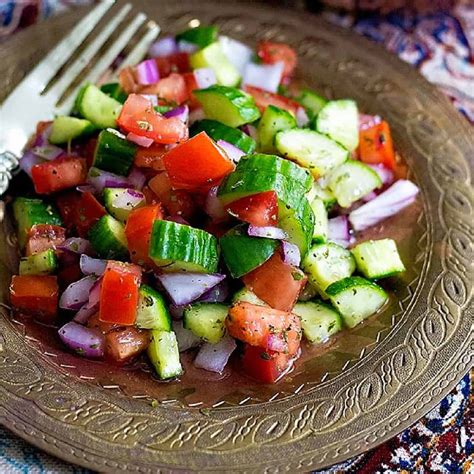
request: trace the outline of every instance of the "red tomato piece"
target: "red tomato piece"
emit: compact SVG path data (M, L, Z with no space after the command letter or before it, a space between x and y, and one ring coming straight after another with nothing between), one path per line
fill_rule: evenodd
M262 41L258 43L257 53L263 63L270 64L274 64L277 62L283 62L284 64L283 76L287 77L292 75L297 63L297 55L293 48L284 43L279 43L268 41Z
M226 322L226 326L230 335L251 345L274 351L281 352L291 355L295 355L299 348L301 337L301 325L300 318L296 315L264 306L255 305L247 302L239 302L230 308Z
M39 121L36 126L36 135L38 136L45 132L45 131L48 127L52 125L53 122L51 121Z
M93 137L88 140L85 144L82 151L82 156L86 159L87 167L89 168L93 166L95 152L98 140L97 137Z
M256 226L274 226L277 224L278 216L278 201L276 191L268 191L265 192L245 197L233 202L226 207L226 210L235 217L241 220Z
M200 103L194 96L193 91L199 88L194 74L193 72L182 74L185 81L187 89L189 105L190 109L193 110L200 107Z
M255 379L268 384L276 382L292 365L294 359L289 355L246 344L242 361L242 366L245 373Z
M164 216L161 205L154 205L146 206L133 210L129 215L126 223L125 230L129 250L132 262L142 265L146 263L153 265L152 261L148 256L149 245L153 224L155 220L162 220Z
M273 256L263 264L247 274L243 276L243 281L247 288L254 292L257 296L268 304L273 308L284 311L290 312L294 306L300 293L306 284L307 278L305 274L298 268L284 263L279 252L275 252Z
M19 276L17 275L12 277L10 288L10 301L13 307L19 311L28 314L32 314L36 315L45 322L52 322L55 318L57 314L58 300L58 285L56 276L49 276L27 275Z
M154 110L151 101L139 94L130 94L122 108L120 115L117 121L120 127L126 131L152 139L157 143L167 144L176 143L188 139L188 127L178 117L169 118L165 118Z
M385 120L380 123L367 129L360 130L359 134L360 138L359 149L359 157L362 162L372 164L382 164L393 171L396 165L394 149L389 126Z
M181 53L177 53L164 57L155 58L155 61L158 67L159 73L161 78L167 77L172 73L185 73L190 71L189 54L182 52Z
M100 321L108 323L114 323L126 326L133 325L136 321L138 298L138 292L141 280L141 269L136 265L113 261L109 261L103 276L100 294L100 300L99 317Z
M33 166L31 172L35 191L39 194L49 194L58 191L76 186L84 182L87 175L87 169L86 160L82 158L70 156L66 156L55 160L46 162Z
M234 170L234 165L214 142L205 132L201 132L187 141L172 149L164 156L164 164L172 185L174 189L181 189L196 190L209 188L217 184L228 174Z
M97 329L101 331L104 335L113 330L120 329L118 328L122 327L116 324L105 323L99 320L99 312L98 312L88 318L86 325L87 327Z
M101 217L107 214L105 209L99 202L92 193L86 192L81 194L80 200L78 204L75 222L75 226L78 233L82 237L86 237L90 229Z
M253 97L255 101L257 106L262 113L268 105L273 105L282 109L286 110L296 116L296 111L300 106L297 102L283 96L274 93L268 92L256 87L246 85L243 89Z
M119 328L121 329L112 330L105 335L105 355L107 359L120 364L125 363L136 357L148 347L150 340L150 333L146 330L141 330L134 327Z
M140 93L147 94L155 94L160 98L172 103L175 103L179 105L185 102L189 97L186 82L182 75L174 73L172 73L167 77L160 79L157 83L142 88Z
M77 281L83 277L82 271L81 271L79 263L79 257L75 262L71 263L69 260L69 255L66 256L63 254L58 256L59 258L59 264L60 268L57 275L60 290L63 291L72 283Z
M62 243L63 243L66 238L65 233L65 228L56 225L44 224L37 224L32 226L27 235L26 254L28 256L45 251L49 249L54 249Z
M140 86L138 83L136 76L135 71L133 67L125 67L120 71L119 76L119 82L120 88L124 90L127 94L138 93L140 90Z
M147 148L139 147L135 155L134 162L135 166L145 168L150 168L156 171L164 171L165 169L162 156L166 153L167 149L166 145L158 144L154 144Z
M166 173L165 172L158 174L149 181L149 187L154 194L166 209L168 215L177 215L182 217L187 220L193 217L197 210L196 204L190 194L183 190L172 190L171 183ZM150 198L153 201L152 195Z
M68 232L72 232L75 227L77 216L77 211L81 198L81 194L77 191L73 190L69 190L59 194L55 196L55 201L63 222Z

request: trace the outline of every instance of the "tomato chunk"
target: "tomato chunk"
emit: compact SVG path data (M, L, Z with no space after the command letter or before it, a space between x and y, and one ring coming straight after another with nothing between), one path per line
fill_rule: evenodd
M244 284L260 298L273 308L288 312L292 310L300 293L306 284L307 278L305 274L298 268L283 262L282 258L279 252L275 252L275 254L261 266L250 272L243 277Z
M276 191L269 191L245 197L233 202L226 207L227 211L232 215L241 220L256 226L273 226L277 224L278 214L278 201Z
M182 74L185 81L187 90L189 105L190 109L193 110L200 107L200 103L194 96L193 91L198 89L196 78L193 72Z
M259 110L263 112L268 105L273 105L282 109L286 110L296 116L296 111L300 106L297 102L283 96L263 90L259 88L251 86L244 86L244 90L251 95L254 99Z
M46 162L33 166L31 172L35 191L39 194L49 194L58 191L76 186L84 182L87 175L87 169L86 160L82 158L70 156L66 156L55 160Z
M186 82L182 75L174 73L172 73L167 77L161 79L155 84L144 87L140 92L144 94L156 94L160 98L172 103L175 103L179 105L185 102L189 97Z
M270 64L274 64L278 62L283 62L284 65L283 76L287 77L292 75L297 63L297 55L294 49L287 44L268 41L262 41L258 43L257 53L263 63Z
M32 314L36 315L45 322L51 322L57 317L58 299L58 285L56 276L49 276L27 275L19 276L17 275L12 277L10 288L10 301L13 307L19 311L28 314Z
M188 139L188 128L178 117L165 118L154 110L153 106L150 100L141 95L135 94L130 94L122 108L120 115L117 122L122 129L129 132L152 139L157 143L168 144L179 142Z
M77 191L73 190L69 190L61 193L58 193L55 197L55 202L61 216L63 222L68 232L72 232L75 228L76 221L77 217L77 210L79 203L81 199L81 194Z
M78 233L81 237L86 237L91 228L102 216L106 215L106 210L99 202L92 193L88 192L82 193L82 194L78 204L75 220L75 226Z
M359 151L360 160L369 164L382 164L393 171L396 165L394 149L389 126L386 121L382 121L382 122L371 127L360 130L359 134L360 138Z
M120 325L107 323L100 321L99 316L99 311L88 318L86 325L86 326L90 328L94 328L100 330L104 335L113 330L120 329L121 327Z
M265 383L274 383L291 368L294 358L286 354L267 350L263 348L246 344L242 360L242 366L245 373L255 379Z
M136 319L138 299L138 292L141 280L141 269L136 265L113 261L108 261L101 285L100 298L99 319L103 322L110 323L114 323L126 326L134 324Z
M65 229L61 226L46 224L37 224L32 226L27 235L26 254L28 256L45 251L49 249L54 249L66 240L65 233Z
M148 347L150 340L150 335L148 330L141 330L134 327L119 328L121 329L112 330L105 335L105 355L107 359L120 364L127 362L134 358L144 351Z
M190 71L189 53L180 52L163 57L154 58L158 67L159 73L161 78L167 77L172 73L185 73Z
M246 302L241 302L232 306L226 319L226 326L230 335L251 345L291 355L295 355L299 348L301 337L301 323L299 317L293 314L267 307L256 305Z
M201 132L187 141L169 151L164 157L164 164L172 185L174 189L186 189L190 190L207 189L219 183L225 176L233 171L234 165L221 150L205 132Z
M149 245L153 224L155 220L164 218L163 210L159 204L155 205L145 206L134 210L129 214L125 228L125 232L132 262L142 265L146 263L150 265L154 265L152 261L148 256Z
M163 161L163 156L167 151L166 145L158 144L154 144L147 148L139 147L135 155L134 162L135 165L142 168L150 168L156 171L164 171L165 169Z

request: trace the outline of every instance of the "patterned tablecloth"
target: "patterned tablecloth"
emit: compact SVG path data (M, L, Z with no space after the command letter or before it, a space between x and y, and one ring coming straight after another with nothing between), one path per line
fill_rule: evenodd
M458 3L450 12L415 14L400 9L384 15L372 13L357 18L348 14L344 15L327 12L322 13L331 21L349 28L385 45L387 49L415 67L431 82L435 84L452 100L453 104L470 122L474 123L474 3L470 0ZM414 472L421 473L444 473L449 474L474 472L474 372L465 376L452 392L434 409L413 426L374 450L320 472L335 473L389 474ZM26 443L4 429L0 427L0 472L5 474L22 473L87 473L91 471L72 466L50 456ZM86 4L90 0L0 0L0 40L19 28L27 26L42 18L69 8L73 4Z

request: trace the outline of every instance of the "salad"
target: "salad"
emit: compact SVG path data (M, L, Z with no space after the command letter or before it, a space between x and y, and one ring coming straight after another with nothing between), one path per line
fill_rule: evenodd
M40 123L19 165L32 181L34 192L14 198L12 205L21 257L18 275L11 277L10 294L11 308L50 326L68 349L84 357L122 365L145 356L161 381L184 376L180 353L193 350L195 367L221 374L231 359L233 368L262 383L273 383L289 373L304 344L323 344L341 330L354 327L382 309L387 302L390 280L379 281L405 271L394 239L362 240L360 232L401 211L415 201L419 188L404 177L404 165L394 150L388 123L378 116L362 115L353 99L326 100L314 91L299 87L293 79L298 59L290 45L261 40L255 52L246 45L218 33L216 26L198 26L152 44L148 58L135 66L123 68L115 81L107 78L98 85L87 83L79 91L72 114Z

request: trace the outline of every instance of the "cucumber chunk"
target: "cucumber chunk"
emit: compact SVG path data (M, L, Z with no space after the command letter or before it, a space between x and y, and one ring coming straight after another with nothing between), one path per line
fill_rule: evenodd
M278 151L275 145L275 138L278 132L294 128L297 126L295 117L287 111L272 105L268 105L264 111L259 123L258 130L258 149L263 153L277 153Z
M190 56L190 64L193 69L202 68L211 68L215 73L218 83L223 86L236 87L240 81L241 77L237 69L228 59L224 53L219 42L214 42L196 52ZM195 90L193 94L197 95ZM207 116L206 108L205 110ZM225 123L222 119L221 121Z
M275 251L278 244L278 240L263 238L251 237L247 235L244 227L237 227L229 231L221 237L219 241L223 259L233 278L238 278L248 273L261 265L271 257Z
M293 309L293 313L301 317L301 324L304 335L309 342L314 343L324 343L333 335L342 329L342 322L341 315L329 304L319 301L310 301L306 302L298 302Z
M224 335L225 331L225 322L228 312L228 308L226 305L218 303L196 303L185 309L183 318L184 328L191 330L195 335L210 343L216 343L220 341Z
M345 325L352 328L368 317L377 312L385 303L388 299L388 295L381 287L370 281L360 277L349 277L336 282L329 286L326 291L333 304L342 315Z
M329 181L328 186L335 196L340 207L350 207L353 203L362 198L377 188L382 187L382 182L378 174L373 169L361 162L353 160L349 160L332 171L329 177Z
M94 132L96 129L92 123L88 120L67 116L59 116L54 119L52 126L51 133L49 137L49 142L57 145L66 143L76 138L87 136Z
M327 103L320 111L316 120L316 127L319 132L328 136L342 145L350 151L354 151L358 147L359 141L359 122L357 104L351 100L335 100Z
M203 48L217 41L218 35L218 28L213 25L209 26L200 26L193 28L188 29L176 35L176 41L184 41L195 44L201 48Z
M48 250L22 258L19 265L19 275L49 275L54 273L57 269L57 258L54 249L48 249Z
M253 98L248 94L238 89L221 85L213 85L205 89L195 90L193 93L202 106L206 117L220 122L231 127L237 127L255 121L261 116Z
M128 94L121 88L119 83L106 83L101 86L99 89L110 97L116 100L122 104L127 100Z
M233 304L240 302L246 302L257 305L264 306L268 306L264 301L260 299L257 295L247 288L243 287L233 295L232 300Z
M159 292L148 286L143 284L139 290L139 299L137 311L136 326L143 329L151 329L163 331L171 331L171 317L166 305L163 297Z
M246 153L252 153L256 147L255 140L240 130L229 126L215 120L203 119L192 124L189 131L191 137L194 136L203 131L215 141L222 140L232 144Z
M327 297L326 290L328 286L337 281L350 276L355 271L355 264L354 259L350 251L334 243L329 243L313 245L303 261L302 267L311 282L323 297Z
M137 197L141 195L141 199L132 202L130 192L130 190L126 188L105 188L103 192L104 203L106 208L111 215L123 223L125 223L131 211L140 207L142 207L146 204L145 197L142 193L134 190L132 191Z
M107 129L101 131L98 137L97 144L95 149L93 166L101 169L107 171L124 176L127 176L133 163L136 152L138 148L135 144L129 141L120 133L113 129Z
M217 239L212 235L200 229L170 221L158 220L154 222L150 242L149 251L149 255L157 266L161 267L162 271L168 272L179 271L185 271L203 273L215 273L217 269L219 257L218 252Z
M319 198L315 198L311 203L311 208L313 212L314 216L314 229L312 238L313 242L320 243L326 242L328 234L328 214L324 202Z
M280 132L276 136L275 142L278 150L282 155L296 162L300 165L309 169L313 176L317 178L326 174L330 171L343 163L348 159L349 153L345 148L326 136L312 130L297 128Z
M116 219L109 215L105 215L98 220L91 229L88 236L91 243L100 258L110 259L125 260L130 256L127 248L127 242L124 230L124 226Z
M373 279L377 279L391 276L405 271L405 267L399 255L395 241L387 238L388 239L372 240L361 243L351 250L355 260L358 271L363 274L366 278Z
M314 92L308 89L303 89L300 93L296 99L305 109L310 120L312 120L321 110L327 103L327 100L320 96Z
M17 197L13 203L13 212L16 225L18 241L21 249L23 249L26 243L27 235L28 231L36 224L48 224L62 226L62 221L60 215L54 207L40 199L34 199L22 197Z
M164 380L176 377L182 374L183 370L180 361L177 339L175 333L171 331L162 331L154 329L151 332L151 340L147 350L148 357L154 367L159 378Z
M76 99L75 108L81 116L88 120L97 127L103 129L116 127L116 120L119 116L122 105L120 102L110 97L93 84L86 84L79 92Z
M337 201L334 195L331 190L327 188L323 188L319 182L315 181L312 186L311 190L307 194L307 198L311 203L316 197L322 200L327 210L329 210L335 205Z

